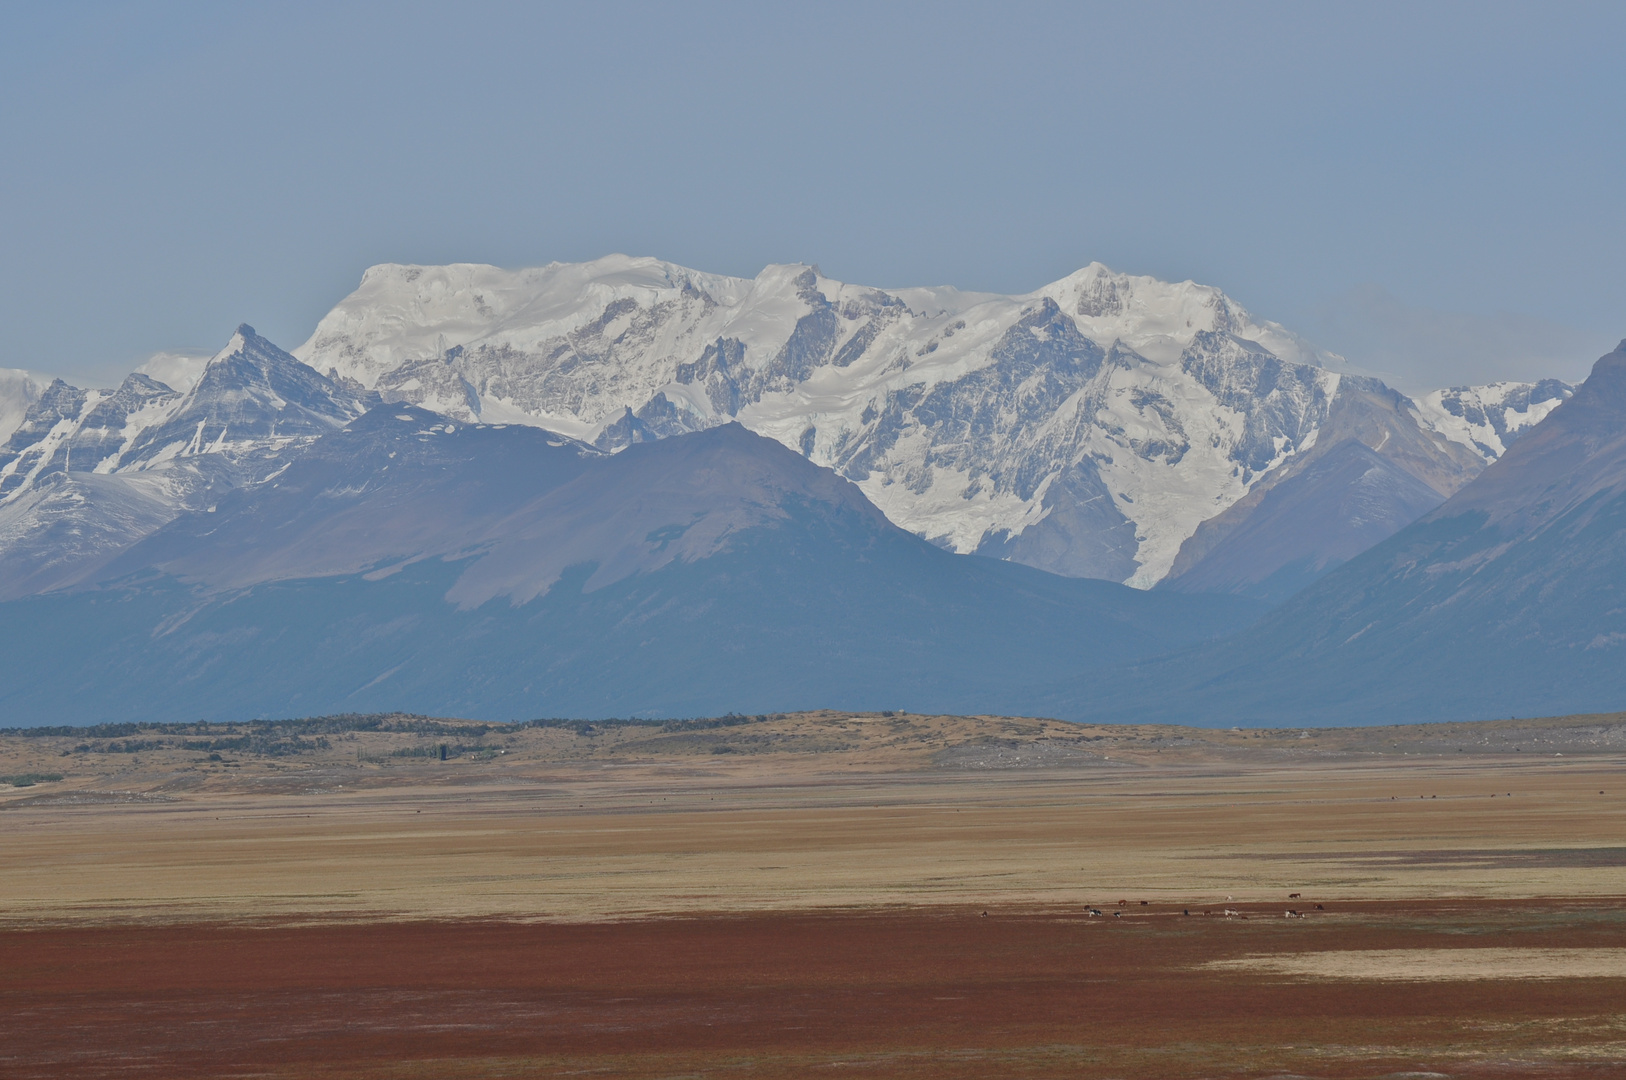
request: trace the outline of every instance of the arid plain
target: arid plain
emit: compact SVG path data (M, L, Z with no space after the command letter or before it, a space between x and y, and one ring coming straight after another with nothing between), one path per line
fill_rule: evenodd
M407 717L0 737L0 776L56 779L0 790L0 1071L9 1076L1277 1076L1617 1076L1626 1063L1626 715L1334 730L1213 731L1166 727L1089 727L1042 720L821 712L680 723L505 727Z

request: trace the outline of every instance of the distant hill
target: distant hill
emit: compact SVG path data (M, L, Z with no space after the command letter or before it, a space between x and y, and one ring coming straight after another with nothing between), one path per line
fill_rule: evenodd
M182 515L100 567L72 589L0 603L0 711L10 723L222 719L398 709L495 720L544 716L684 715L819 706L1032 712L1042 688L1233 629L1257 616L1259 605L1234 598L1148 593L1101 581L1062 578L1017 565L950 554L890 524L852 483L735 424L630 447L614 456L533 427L467 425L410 405L381 406L314 442L277 475L229 491L214 506Z

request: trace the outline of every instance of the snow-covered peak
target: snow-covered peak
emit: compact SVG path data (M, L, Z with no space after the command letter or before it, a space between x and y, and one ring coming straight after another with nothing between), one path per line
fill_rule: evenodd
M647 310L689 291L718 303L734 304L751 289L752 281L697 272L652 258L612 255L585 263L554 263L541 267L510 270L484 264L463 263L440 266L382 264L367 269L358 288L321 320L312 336L292 354L302 361L373 386L380 376L410 362L443 357L448 350L495 338L521 345L573 333L621 300Z
M32 397L23 417L0 443L0 597L70 585L97 565L186 510L208 509L228 490L270 478L319 437L341 428L374 400L352 384L340 384L311 369L243 325L221 351L208 358L183 354L171 366L149 360L149 368L175 379L185 392L146 372L134 372L113 390L82 390L58 379L33 390L29 379L10 380ZM9 388L0 373L0 393Z
M285 441L309 439L339 428L365 410L360 394L309 368L243 323L220 352L208 361L196 382L165 416L131 440L121 454L119 469L143 469L178 458L222 452L232 457L257 456Z
M251 343L256 343L262 340L251 325L245 324L239 325L225 346L210 359L207 366L213 366L226 360L235 355L251 348Z
M1557 397L1535 386L1446 390L1416 406L1373 381L1343 377L1342 360L1251 314L1215 287L1120 273L1096 262L1028 294L1004 295L935 288L881 289L834 280L808 264L772 264L750 279L707 274L650 257L615 256L515 270L480 264L374 266L291 356L243 325L219 354L144 364L154 378L105 392L33 387L22 445L10 446L0 481L22 490L52 472L208 474L210 490L271 477L311 440L342 427L373 399L417 406L463 422L537 425L606 450L737 422L854 481L892 521L951 550L1000 556L1061 573L1154 585L1194 531L1330 438L1363 432L1354 398L1398 399L1383 420L1429 436L1399 442L1454 461L1463 444L1492 459Z
M1063 310L1074 316L1081 330L1099 343L1118 340L1158 363L1172 363L1200 332L1221 332L1260 343L1284 361L1319 366L1338 366L1342 358L1315 348L1279 324L1255 319L1248 311L1217 288L1188 280L1170 283L1148 276L1117 273L1096 261L1032 295L1052 297Z
M1105 348L1116 340L1158 363L1173 363L1198 332L1218 331L1259 342L1288 362L1336 366L1342 359L1314 348L1278 324L1256 319L1216 287L1117 273L1097 262L1027 295L966 292L949 287L881 290L832 280L806 264L772 264L750 279L708 274L654 258L611 255L593 261L511 270L483 264L435 266L384 264L367 269L357 290L338 304L293 354L304 362L375 387L380 377L405 365L487 345L525 350L584 331L627 330L638 316L689 299L697 302L688 322L702 345L724 335L749 345L750 362L764 363L811 309L807 296L816 294L839 310L878 296L895 300L917 331L960 320L976 310L1000 322L1048 297L1077 322L1082 332ZM605 415L640 403L616 400Z

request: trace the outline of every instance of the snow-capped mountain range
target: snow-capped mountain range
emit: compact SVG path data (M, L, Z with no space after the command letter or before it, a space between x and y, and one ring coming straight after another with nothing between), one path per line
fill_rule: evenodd
M936 289L881 290L836 282L805 266L771 266L751 280L706 275L656 260L614 256L589 263L511 272L485 266L376 266L294 354L316 368L460 419L536 423L612 450L630 441L705 428L734 419L853 479L893 521L957 552L997 552L1056 572L1151 584L1163 576L1184 538L1309 438L1338 384L1324 357L1279 326L1254 320L1216 289L1117 275L1096 264L1030 295L1010 297ZM1261 378L1275 382L1266 402L1250 401Z
M883 290L840 283L807 266L771 266L751 280L700 273L653 259L612 256L592 262L513 271L479 265L375 267L291 355L245 328L201 368L170 356L111 390L87 390L0 371L0 595L14 596L72 584L181 512L206 511L225 489L271 480L318 436L339 429L377 402L409 402L465 424L530 424L614 453L630 444L737 422L852 480L891 521L953 551L1000 556L1058 573L1151 586L1197 566L1268 491L1297 478L1271 505L1271 522L1293 520L1293 506L1338 507L1391 531L1456 491L1571 391L1555 381L1440 390L1414 403L1273 323L1257 320L1214 287L1118 274L1096 264L1022 297L972 293L946 288ZM1345 557L1286 545L1273 558L1311 561L1318 571ZM1347 442L1371 451L1319 469L1310 466ZM1356 485L1360 499L1330 499L1325 484Z

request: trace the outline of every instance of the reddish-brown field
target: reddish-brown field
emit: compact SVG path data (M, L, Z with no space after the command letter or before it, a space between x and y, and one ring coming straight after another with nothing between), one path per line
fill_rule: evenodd
M1473 980L1452 983L1287 979L1206 967L1209 962L1263 954L1361 949L1619 947L1626 939L1626 912L1620 905L1491 902L1346 906L1301 921L1255 906L1247 919L1136 907L1124 918L1033 912L920 911L732 916L568 925L487 921L290 925L183 924L14 930L0 934L0 1071L12 1078L290 1076L1117 1077L1305 1076L1610 1077L1626 1075L1626 979Z

